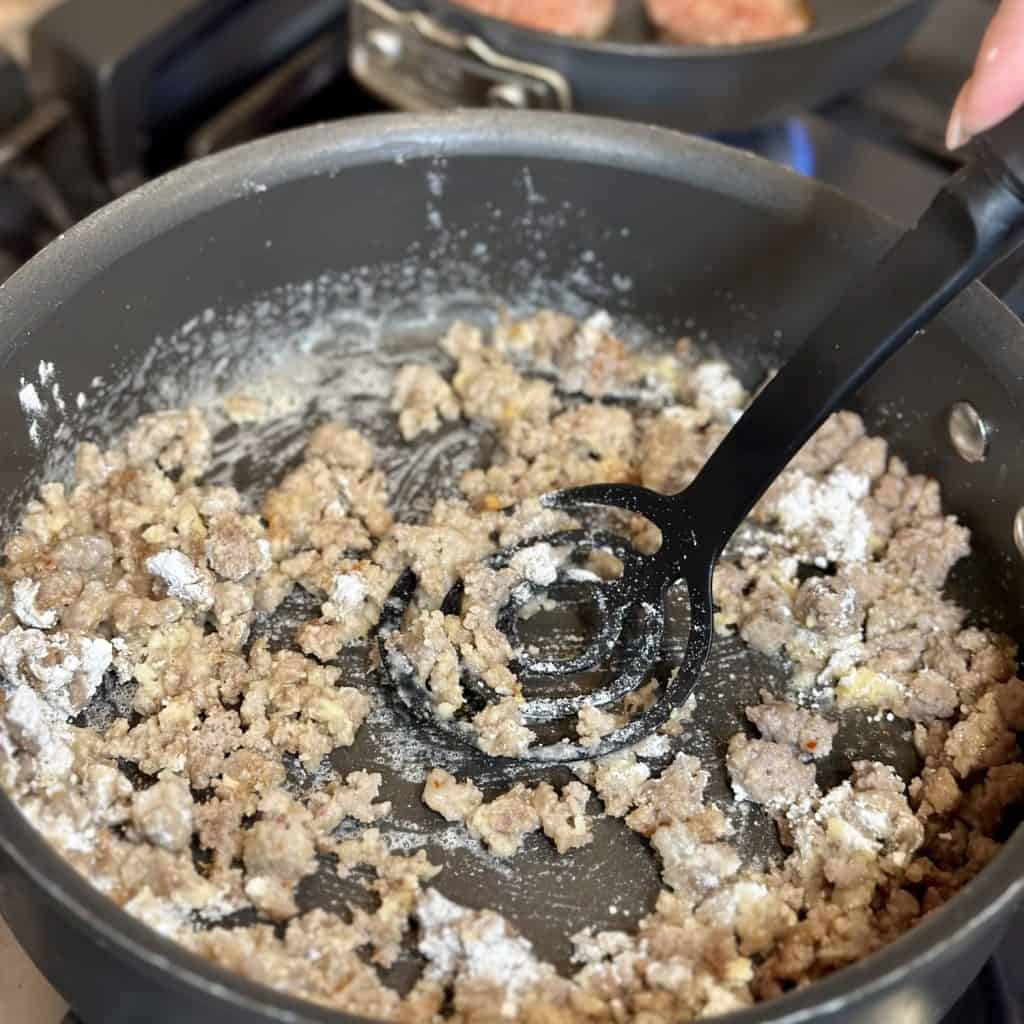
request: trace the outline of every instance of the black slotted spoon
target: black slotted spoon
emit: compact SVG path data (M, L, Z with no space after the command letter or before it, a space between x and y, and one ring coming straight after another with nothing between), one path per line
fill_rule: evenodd
M522 761L563 762L597 757L635 743L664 724L696 687L713 643L712 573L723 548L763 494L826 419L912 337L964 289L1020 242L1024 223L1024 114L1024 110L970 143L970 162L940 190L923 216L845 296L747 408L689 486L677 494L663 495L633 484L596 484L554 492L541 499L549 507L570 510L585 506L606 506L642 515L662 531L662 547L653 555L617 551L624 566L620 578L598 586L599 629L585 650L564 662L539 661L522 654L514 667L555 680L606 661L617 651L622 667L610 684L571 705L608 705L644 682L661 652L666 591L682 582L688 591L690 624L683 660L648 708L590 748L567 740L531 746L521 757ZM382 621L380 636L385 672L403 700L421 719L464 741L473 742L474 730L459 722L439 723L432 712L429 693L387 654L386 643L400 625L404 604L396 602ZM523 702L526 723L547 720L558 701ZM573 531L530 539L529 544L586 544L585 536ZM494 555L490 564L500 567L520 545ZM411 580L404 580L402 586L411 597ZM522 592L512 604L523 604Z

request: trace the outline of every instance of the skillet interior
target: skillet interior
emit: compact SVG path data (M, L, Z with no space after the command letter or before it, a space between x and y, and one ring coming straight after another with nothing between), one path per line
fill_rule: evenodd
M797 36L757 43L711 47L661 42L643 10L643 0L618 0L616 16L608 35L596 41L569 38L536 31L471 11L447 0L426 0L425 7L466 23L477 23L491 33L498 32L511 40L518 38L525 42L559 43L571 50L612 53L634 56L688 57L705 60L765 50L797 48L856 31L913 6L917 0L805 0L812 19L810 30Z
M440 319L457 311L440 300L461 292L460 313L497 300L561 301L567 291L648 328L677 333L692 322L756 383L828 304L850 272L877 254L890 230L853 205L748 157L661 133L576 119L569 147L512 115L421 119L400 118L293 134L198 164L138 192L68 235L0 292L7 388L0 415L11 455L0 472L4 511L10 517L25 493L25 481L58 464L63 441L87 421L91 436L116 430L139 412L218 385L276 355L299 334L333 353L344 372L367 343L366 309L378 306L384 342L413 341L423 334L409 321L431 303ZM938 475L949 503L974 529L979 569L961 581L972 607L1020 609L1019 561L1009 540L1012 515L1022 497L1007 470L1023 456L1018 397L1006 382L1019 375L1018 324L977 289L943 321L917 340L865 390L861 405L870 419L918 469ZM604 922L611 880L634 916L654 884L632 851L611 833L593 851L594 862L571 877L538 850L530 856L527 883L505 887L513 916L547 953L559 955L550 904L571 885L573 899L557 909ZM57 889L50 897L90 905L105 924L136 943L131 959L159 948L174 972L191 960L131 925L38 849L5 798L0 801L0 847ZM34 379L40 357L55 362L64 393L88 396L82 416L41 422L57 441L43 452L33 448L16 395L20 378ZM49 950L24 901L23 882L5 871L1 896L20 936L87 1014L91 1004L85 975ZM945 415L952 400L973 399L996 427L989 461L969 468L954 458L945 439ZM937 917L894 948L813 989L822 996L846 992L844 977L873 980L934 940ZM946 916L976 917L988 887L1012 899L1018 880L1010 849L984 876L992 881L956 901ZM372 388L341 382L333 397L358 424L375 422ZM464 861L451 894L479 903L495 881ZM731 707L721 721L708 720L708 757L735 726ZM767 1020L819 997L804 992L758 1013ZM113 391L91 387L95 375L127 382ZM229 990L253 994L253 987L233 979ZM869 755L873 736L851 737ZM356 348L343 349L332 340L345 335ZM152 1001L142 989L132 1011ZM155 396L155 381L174 382ZM756 691L756 672L741 684ZM363 318L344 315L356 303Z
M728 47L687 47L636 40L649 34L639 0L625 0L619 20L617 41L586 42L538 32L474 13L445 0L401 0L398 7L424 10L446 27L481 39L499 54L560 74L571 95L571 110L715 135L742 132L811 109L860 88L894 60L926 16L933 0L835 0L810 0L817 21L809 32L785 39ZM359 79L392 104L418 110L481 103L475 72L466 86L459 58L446 49L423 45L407 27L404 57L391 68L368 58ZM353 25L360 26L359 7L353 6Z

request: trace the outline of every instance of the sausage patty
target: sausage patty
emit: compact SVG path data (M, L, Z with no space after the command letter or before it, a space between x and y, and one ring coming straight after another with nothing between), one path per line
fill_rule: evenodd
M505 20L524 27L553 34L590 39L597 39L606 33L615 14L615 0L455 0L458 4L482 14Z
M808 12L801 0L645 0L648 15L656 27L670 40L686 44L725 45L762 41L794 35L806 31L811 23Z

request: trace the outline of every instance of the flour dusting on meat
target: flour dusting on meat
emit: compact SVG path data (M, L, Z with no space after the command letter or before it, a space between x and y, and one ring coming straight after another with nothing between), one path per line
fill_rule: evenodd
M579 520L538 502L547 490L603 482L637 482L669 494L687 485L742 411L748 395L725 361L701 359L691 342L639 350L623 341L607 313L583 320L547 310L527 318L499 317L492 331L455 321L438 341L436 359L365 375L391 419L387 441L336 415L304 424L298 387L255 381L212 406L143 415L113 447L80 444L71 480L44 484L6 543L0 584L0 781L29 818L98 889L149 926L220 965L338 1011L398 1022L676 1023L748 1006L819 978L895 939L967 883L998 852L1000 828L1024 793L1018 732L1024 725L1024 692L1011 639L972 625L942 590L951 567L970 552L968 530L944 511L936 482L915 474L849 411L831 417L762 499L714 575L715 629L788 667L790 685L735 704L737 729L720 750L698 742L692 698L661 731L627 750L496 785L497 770L474 777L455 753L394 716L374 661L380 655L405 670L438 721L457 725L482 752L515 759L528 751L540 727L524 715L520 656L504 625L510 602L526 622L562 578L591 587L623 571L612 552L598 549L579 562L549 535L579 528ZM573 973L560 973L517 926L491 906L458 904L444 894L458 851L512 886L543 863L584 864L614 830L649 845L661 892L630 929L592 925L572 933ZM908 784L885 759L853 759L846 778L833 786L821 762L843 749L841 723L898 718L921 760ZM227 422L250 454L281 427L288 465L240 494L229 466L215 466L216 430ZM616 702L573 708L568 734L591 749L651 704L661 684L654 678ZM374 633L398 583L412 573L417 594L381 650ZM742 840L754 815L774 824L782 855L752 859ZM660 542L649 523L623 515L610 525L641 552ZM21 402L33 425L46 409L35 385L22 382ZM399 964L418 973L402 995L383 980ZM434 455L427 482L405 471L424 450ZM700 703L732 701L728 683L700 689ZM308 909L308 892L338 893L333 909ZM417 823L396 794L415 779ZM360 764L366 731L374 731L378 761Z

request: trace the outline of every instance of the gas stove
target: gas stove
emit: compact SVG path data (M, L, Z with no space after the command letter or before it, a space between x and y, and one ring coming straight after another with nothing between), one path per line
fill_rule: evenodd
M163 0L155 4L126 0L69 0L43 13L11 55L5 50L0 2L0 282L57 234L119 194L176 165L274 131L317 121L355 116L387 109L352 78L346 61L346 0ZM942 144L946 116L969 68L996 0L937 0L934 12L900 60L862 93L762 130L718 140L758 154L834 186L901 222L911 222L958 161ZM1000 950L947 1018L945 1024L1024 1024L1024 968L1012 953L1024 943L1024 914ZM25 960L0 920L0 965L13 983L0 990L0 1019L43 1024L99 1024L103 1021L79 1022ZM994 270L987 282L1018 314L1024 317L1024 257L1017 256ZM20 0L22 6L52 6L52 0Z
M94 208L172 166L269 132L318 120L348 117L386 109L349 74L346 57L346 0L164 0L159 4L139 4L126 0L70 0L45 13L30 30L26 68L0 50L0 279L44 244ZM900 220L912 219L955 162L941 144L945 119L992 8L993 0L939 0L934 13L899 63L863 93L820 112L724 141L760 154L839 187Z

